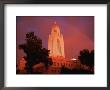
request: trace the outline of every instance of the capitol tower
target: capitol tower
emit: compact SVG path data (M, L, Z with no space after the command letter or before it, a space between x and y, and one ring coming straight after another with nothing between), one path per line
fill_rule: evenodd
M51 34L49 35L48 44L48 50L50 50L50 52L49 56L52 57L59 57L57 56L65 57L64 48L64 42L63 35L61 34L59 25L55 22L54 23L52 26Z

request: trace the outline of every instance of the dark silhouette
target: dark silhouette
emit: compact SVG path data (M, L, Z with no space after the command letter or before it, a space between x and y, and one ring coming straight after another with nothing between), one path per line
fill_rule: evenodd
M83 49L85 50L80 51L80 56L78 56L78 60L79 59L81 64L89 66L91 71L94 71L94 51L93 49L90 53L88 49Z
M30 32L26 34L26 40L25 38L26 42L27 43L19 45L19 49L23 49L24 51L25 54L26 52L25 60L27 61L26 65L26 69L27 73L30 73L31 74L36 72L33 72L33 66L41 62L42 63L44 63L46 70L50 64L51 65L52 65L52 61L50 57L49 59L49 50L46 49L42 47L42 40L38 37L34 35L34 32Z
M69 69L63 66L62 65L61 72L59 73L64 74L92 74L94 73L88 70L85 70L81 68L79 69L80 68L75 69L77 68L73 69Z

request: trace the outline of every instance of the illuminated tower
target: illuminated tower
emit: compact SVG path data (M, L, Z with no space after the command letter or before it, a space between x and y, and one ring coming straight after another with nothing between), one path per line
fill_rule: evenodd
M55 21L52 27L51 34L49 35L48 44L48 48L50 51L50 56L57 57L55 56L60 56L65 57L64 50L64 43L63 36L60 32L60 29L58 23L57 25Z

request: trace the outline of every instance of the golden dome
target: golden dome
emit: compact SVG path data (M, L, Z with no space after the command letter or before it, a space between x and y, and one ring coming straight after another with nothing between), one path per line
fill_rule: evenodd
M52 32L56 32L56 33L60 34L60 28L58 24L56 22L56 20L52 26Z

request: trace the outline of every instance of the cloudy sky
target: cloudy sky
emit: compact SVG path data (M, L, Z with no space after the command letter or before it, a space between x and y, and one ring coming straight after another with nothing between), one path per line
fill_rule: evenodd
M17 16L16 19L16 24L17 40L17 60L19 60L24 55L23 51L18 49L18 45L24 43L25 43L25 34L29 32L34 32L35 34L36 35L42 39L43 47L47 48L48 46L48 36L51 32L51 29L54 22L57 21L55 22L59 25L61 33L63 34L64 40L65 57L68 58L72 58L75 57L76 59L79 54L80 50L84 49L88 49L90 50L94 49L94 17L92 16Z

